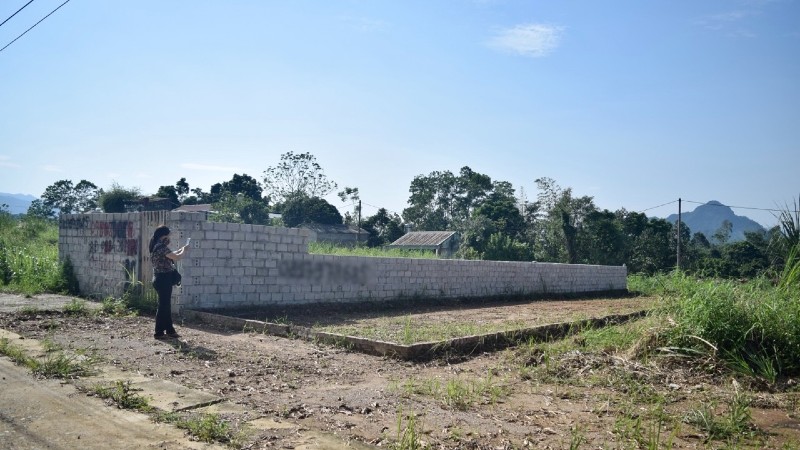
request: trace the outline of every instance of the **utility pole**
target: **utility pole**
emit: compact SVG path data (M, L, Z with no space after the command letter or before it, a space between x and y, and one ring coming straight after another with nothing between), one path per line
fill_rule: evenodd
M359 198L358 205L358 213L357 228L357 244L360 244L361 214L361 201Z
M678 200L678 209L677 232L677 270L680 271L681 269L681 213L682 215L681 206L681 197Z

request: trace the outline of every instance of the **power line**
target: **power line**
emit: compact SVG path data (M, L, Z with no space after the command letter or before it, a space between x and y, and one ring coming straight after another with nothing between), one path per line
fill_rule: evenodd
M688 200L682 200L685 202L698 204L703 205L712 206L716 206L732 208L741 209L754 210L772 212L776 212L780 213L785 211L784 210L776 209L761 208L740 206L726 205L719 203L712 203L700 202ZM796 210L792 212L797 212Z
M40 23L46 19L71 0L66 0L60 5L41 19L16 38L7 44L7 45L0 49L0 53L4 50L9 46L15 42Z
M727 207L734 209L743 209L752 210L781 213L785 211L780 209L760 208L755 207L737 206L720 204L714 203L710 204L706 202L701 202L683 199L682 202L692 203L702 205ZM643 213L650 210L673 204L678 203L678 199L658 205L637 211ZM379 207L362 201L363 205L371 207L377 210L380 209L386 209L388 213L395 214L402 217L402 215L394 211L389 210L384 207ZM798 213L798 211L789 210L789 212ZM353 203L346 206L353 206L357 203Z
M374 208L377 210L381 209L385 209L388 213L394 214L400 216L402 215L394 211L392 211L384 207L380 207L364 202L363 203L363 204Z
M640 212L642 213L646 211L658 208L678 202L678 200L674 200L669 202L656 206L641 210Z
M33 0L30 0L29 2L24 5L0 24L1 27L5 23L12 18L23 9L33 2Z

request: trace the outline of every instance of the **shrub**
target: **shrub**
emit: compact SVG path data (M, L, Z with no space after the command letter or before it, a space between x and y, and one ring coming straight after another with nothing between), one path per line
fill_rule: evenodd
M70 258L66 257L60 265L59 276L58 282L54 289L59 292L70 295L79 295L80 292L79 283L76 276L73 265Z

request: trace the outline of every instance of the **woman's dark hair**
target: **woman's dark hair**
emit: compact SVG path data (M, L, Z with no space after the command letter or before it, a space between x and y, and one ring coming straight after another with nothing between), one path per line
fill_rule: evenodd
M149 252L152 253L156 244L161 238L170 234L170 229L165 225L160 225L155 229L152 237L149 243Z

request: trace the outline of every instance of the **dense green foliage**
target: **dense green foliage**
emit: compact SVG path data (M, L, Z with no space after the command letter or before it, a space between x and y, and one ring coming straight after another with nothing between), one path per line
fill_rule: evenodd
M384 208L380 208L374 215L361 222L361 227L370 233L367 243L368 247L377 247L392 243L404 235L402 219L396 214L391 214Z
M296 227L305 223L313 223L327 225L342 225L343 219L337 208L321 198L317 197L308 197L301 194L290 198L283 204L282 211L282 216L284 224L289 227Z
M48 187L42 195L41 201L43 206L51 210L56 209L65 214L87 212L96 208L98 197L101 192L96 185L86 180L82 180L74 186L71 180L59 180Z
M42 292L77 293L77 283L70 261L58 262L58 227L54 222L34 217L27 217L20 219L13 218L7 213L0 210L0 290L26 293L30 294Z
M407 231L456 231L460 245L456 257L470 259L532 261L580 264L625 265L630 273L656 274L679 270L696 276L735 279L748 279L760 276L777 277L783 270L800 234L800 220L797 203L780 217L781 225L766 232L744 232L745 240L732 240L733 226L729 220L710 236L692 232L686 224L680 227L665 219L648 217L643 213L621 209L614 211L598 208L591 196L581 196L545 177L536 179L537 197L531 202L509 182L498 180L465 166L457 174L446 170L417 176L411 181L407 206L401 215L379 208L373 216L362 217L360 190L356 187L345 187L338 195L342 202L353 209L342 216L338 209L322 197L336 188L336 183L328 179L312 154L288 152L282 155L279 165L266 169L263 182L245 174L234 174L231 180L213 184L209 192L190 188L185 178L159 188L157 195L169 199L170 205L211 203L210 220L262 225L297 226L304 224L343 224L360 227L368 231L367 246L374 247L386 245L401 237ZM56 208L61 212L84 211L98 203L107 212L124 212L128 203L141 201L138 190L114 185L107 191L97 190L93 184L83 179L75 186L68 180L61 180L46 189L42 200L31 205L28 217L52 218ZM9 275L0 268L0 277ZM271 213L281 214L282 218L275 218Z

